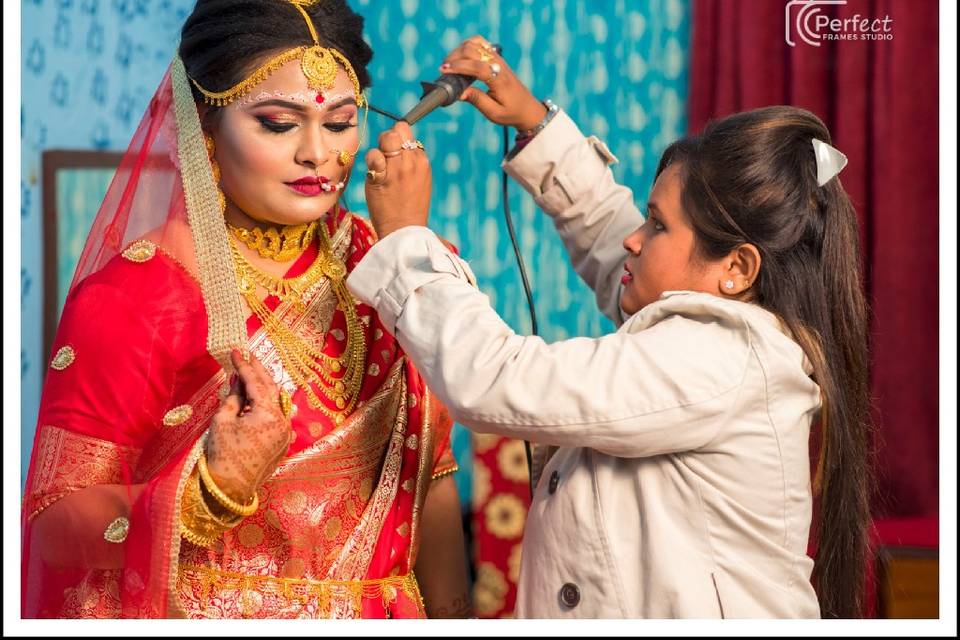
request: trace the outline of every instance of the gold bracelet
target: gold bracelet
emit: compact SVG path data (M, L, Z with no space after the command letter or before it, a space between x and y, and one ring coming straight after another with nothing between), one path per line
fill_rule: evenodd
M187 480L181 500L181 504L179 528L181 536L188 541L195 545L207 548L220 538L224 532L239 524L242 518L238 516L232 516L228 519L221 518L212 512L203 497L199 476L195 468Z
M259 497L255 491L250 504L244 505L233 500L222 491L215 483L208 469L205 453L200 456L197 466L204 486L210 494L219 504L232 513L244 517L252 515L256 512L259 506Z

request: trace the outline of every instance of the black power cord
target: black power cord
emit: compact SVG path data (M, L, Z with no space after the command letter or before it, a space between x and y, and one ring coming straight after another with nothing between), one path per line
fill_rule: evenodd
M502 176L502 194L504 214L507 227L516 258L528 304L532 327L532 335L538 335L538 326L535 307L522 255L517 239L509 207L508 186L508 175L505 170L501 170ZM532 449L529 441L524 440L524 445L528 469L531 501L534 491L533 480L533 470ZM509 130L507 126L503 126L503 156L505 161L509 153Z
M517 261L525 293L527 299L532 326L532 335L539 335L534 303L521 251L518 244L509 207L508 196L508 174L502 169L502 192L504 213L508 231ZM504 160L509 155L509 133L508 126L503 126Z

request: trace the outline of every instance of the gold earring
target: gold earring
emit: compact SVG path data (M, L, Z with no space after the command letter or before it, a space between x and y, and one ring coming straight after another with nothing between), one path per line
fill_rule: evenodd
M224 194L219 185L221 174L219 165L215 158L215 142L211 135L204 134L205 144L212 172L213 181L217 189L218 203L221 214L225 214L226 204L226 199Z

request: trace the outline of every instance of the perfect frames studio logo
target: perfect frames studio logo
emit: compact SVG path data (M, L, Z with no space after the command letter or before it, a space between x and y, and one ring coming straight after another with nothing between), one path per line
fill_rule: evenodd
M819 47L823 41L861 41L874 40L881 41L893 39L892 26L892 19L888 14L883 17L865 17L858 14L843 18L830 17L822 10L832 5L846 5L847 0L791 0L786 3L785 12L785 42L793 48L800 41L812 46Z

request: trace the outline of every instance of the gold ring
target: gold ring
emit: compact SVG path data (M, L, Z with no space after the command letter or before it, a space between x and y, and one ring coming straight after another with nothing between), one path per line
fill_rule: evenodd
M374 170L368 170L367 175L370 180L374 182L379 182L381 178L387 174L385 170L378 171Z
M294 407L291 396L285 389L281 389L279 393L279 406L285 418L290 418L293 412Z
M479 60L482 62L487 62L492 61L494 57L488 53L488 50L482 49L479 52Z
M423 144L420 140L415 140L414 143L417 148L422 151L425 151L425 148Z
M489 42L485 40L483 40L480 45L482 47L488 51L492 51L494 50L494 46Z

